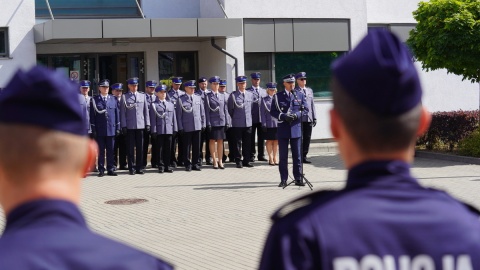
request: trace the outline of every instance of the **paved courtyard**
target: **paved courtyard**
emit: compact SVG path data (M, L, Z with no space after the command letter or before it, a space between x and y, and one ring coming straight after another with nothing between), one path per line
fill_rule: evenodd
M189 172L179 169L172 174L158 174L155 169L147 169L147 174L131 176L125 171L121 171L119 176L99 178L93 175L84 180L81 207L92 229L99 233L119 240L161 257L174 264L177 269L255 269L259 261L263 244L270 225L270 216L277 207L294 198L311 192L307 186L301 188L292 185L283 190L277 187L279 180L278 167L269 165L265 162L256 162L254 168L236 169L232 163L226 163L226 170L217 170L207 167L200 172ZM456 196L480 208L480 166L454 162L420 158L416 158L413 173L425 185L447 190ZM313 163L305 166L306 177L312 182L315 191L323 189L338 189L343 187L346 174L341 161L336 151L326 147L313 148L312 159ZM112 205L104 203L110 200L132 198L146 199L148 202L132 205Z

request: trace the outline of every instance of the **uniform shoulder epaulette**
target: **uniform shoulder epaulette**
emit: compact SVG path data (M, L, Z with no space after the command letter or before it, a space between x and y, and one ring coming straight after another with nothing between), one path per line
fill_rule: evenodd
M332 190L324 190L309 194L304 196L296 199L285 204L278 209L271 217L272 221L276 221L285 217L290 214L319 200L327 200L334 197L334 195L338 194L338 191Z

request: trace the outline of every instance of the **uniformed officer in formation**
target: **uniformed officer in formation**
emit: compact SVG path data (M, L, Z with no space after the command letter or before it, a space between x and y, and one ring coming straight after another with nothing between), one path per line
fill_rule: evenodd
M391 32L384 30L369 31L356 48L332 64L332 80L333 108L330 112L331 131L338 143L341 156L348 171L347 181L344 189L337 191L320 191L296 200L295 204L303 207L280 209L273 217L274 222L267 240L259 269L457 269L480 269L480 231L479 212L461 203L442 191L422 187L410 172L416 138L427 130L431 117L421 102L422 90L418 74L408 47Z
M94 139L93 136L90 123L90 104L91 96L88 95L91 86L91 82L87 80L84 80L80 81L80 91L79 98L80 104L82 107L82 111L86 120L85 123L85 127L90 138ZM98 171L95 164L94 164L91 170L94 172L98 172Z
M250 161L253 162L255 161L255 155L257 152L255 149L255 134L257 134L257 141L258 155L257 157L259 161L268 161L265 157L264 150L264 139L262 129L262 123L260 115L260 108L261 100L266 94L266 90L260 87L261 73L259 72L255 72L250 74L252 86L246 89L246 90L252 93L253 97L252 110L252 123L251 146L251 157Z
M235 139L235 160L237 168L249 167L253 167L250 161L252 122L252 112L253 94L246 90L246 76L236 76L237 90L231 93L228 100L228 110L232 120L232 129Z
M99 148L98 157L98 164L99 178L105 175L105 156L107 161L107 175L114 176L118 176L114 171L114 146L115 136L120 133L120 122L118 105L115 97L109 94L109 80L106 79L99 82L98 87L100 94L91 98L90 113L90 119L92 131Z
M127 156L126 135L121 133L115 137L114 148L114 166L121 170L127 170ZM115 98L117 102L117 106L120 110L120 103L123 92L123 83L116 83L111 86L112 93Z
M176 115L174 104L166 99L167 93L167 86L162 84L155 87L156 97L157 97L151 106L150 112L151 130L152 136L156 136L156 140L155 149L152 150L152 156L155 151L159 158L158 167L159 173L167 172L172 174L174 169L170 167L171 150L172 142L172 136L178 131Z
M207 165L212 165L212 160L210 151L209 146L209 133L207 129L201 131L201 140L199 158L201 159L199 160L201 166L203 162L203 150L205 146L205 160ZM198 84L198 88L193 92L197 95L201 96L203 103L205 100L205 96L209 91L207 87L208 87L208 81L206 77L201 77L197 80Z
M201 166L199 154L200 152L200 132L205 129L206 124L205 119L204 103L200 95L194 94L196 86L194 79L184 83L185 94L179 97L176 112L179 133L181 133L183 138L183 149L184 165L187 171L195 170L197 171L201 171ZM191 159L190 156L190 151L191 153Z
M233 162L234 160L234 154L233 156L235 141L234 135L231 128L231 119L230 114L227 113L226 118L227 116L227 124L225 127L226 140L228 143L228 149L229 151L228 156L229 162ZM227 112L228 110L228 103L229 95L230 95L227 90L227 81L221 79L219 84L219 88L218 92L221 94L225 95L225 100L227 100ZM227 156L225 153L225 144L224 146L224 151L222 161L225 163L227 160Z
M213 169L224 169L223 162L223 142L225 138L225 129L229 124L227 101L227 95L219 93L220 76L214 76L209 79L209 82L212 90L205 94L205 102L204 106L205 110L207 131L209 135L209 146L213 161Z
M278 124L277 129L278 133L279 157L279 169L281 181L278 187L284 187L288 179L288 146L291 146L293 165L293 174L296 186L304 186L302 171L301 142L301 121L302 113L306 113L305 102L305 97L302 92L294 90L295 86L295 74L290 74L283 77L283 83L285 90L277 93L274 98L270 113L274 117L278 120Z
M6 226L0 241L0 269L166 269L173 269L172 266L145 253L109 239L91 231L78 206L80 199L81 178L95 161L96 143L87 137L84 115L78 102L78 86L69 81L64 74L38 66L27 72L18 71L8 84L0 98L0 196L0 203L6 218ZM28 170L17 164L28 164Z
M146 96L144 93L138 92L138 78L134 77L127 80L129 91L123 95L120 107L120 115L122 132L127 135L128 157L128 167L130 175L139 174L144 174L143 167L143 146L144 132L150 133L150 122Z
M147 165L147 158L148 154L149 144L151 144L151 168L158 168L158 153L152 150L157 149L156 140L156 136L152 135L148 132L144 132L143 156L143 167L145 168ZM155 89L158 84L156 80L151 80L146 82L145 88L145 92L147 100L148 108L149 112L151 109L151 104L156 100Z
M183 152L183 142L182 135L178 132L172 136L172 145L171 150L172 148L171 159L171 166L175 168L178 166L183 166L183 159L184 161ZM182 83L182 77L172 77L172 85L171 89L167 93L167 100L173 103L176 110L178 105L178 98L186 92L180 90ZM178 158L176 155L177 151L178 151ZM179 149L177 150L177 144Z
M269 159L269 165L278 165L277 160L278 141L277 130L277 119L273 117L270 113L272 104L274 99L274 95L276 94L277 90L277 84L274 82L270 82L266 84L267 88L267 95L262 98L260 106L260 117L262 121L262 129L266 142L266 146L267 152Z
M307 78L306 72L300 72L295 75L297 85L295 90L300 91L305 95L306 101L306 107L307 113L303 114L302 121L303 138L302 145L303 147L302 152L302 163L311 163L311 161L307 159L307 157L311 140L312 131L313 127L315 127L317 122L313 91L312 89L306 86L306 82Z

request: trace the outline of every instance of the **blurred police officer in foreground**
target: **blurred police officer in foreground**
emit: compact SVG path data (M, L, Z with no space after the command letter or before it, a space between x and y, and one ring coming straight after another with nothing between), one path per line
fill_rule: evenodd
M119 166L120 171L121 170L126 170L127 168L127 154L126 139L126 135L121 133L116 136L114 144L114 166ZM111 84L112 93L115 98L117 102L117 107L120 108L120 103L122 95L123 88L123 84L121 83L116 83L112 85Z
M156 147L152 151L152 156L155 151L159 158L158 167L159 173L168 172L173 174L173 170L170 166L172 139L173 134L178 131L177 124L176 114L174 105L170 101L166 100L166 96L167 86L162 84L156 87L155 90L157 99L152 103L150 111L151 130L152 136L156 136Z
M339 145L340 153L348 170L346 187L339 191L320 191L296 200L297 209L280 209L273 217L274 223L266 243L260 269L453 269L480 269L480 229L479 212L463 204L441 191L422 187L410 172L416 138L427 130L431 117L421 103L421 86L412 58L404 44L389 31L369 31L369 33L352 52L336 61L332 66L333 108L330 112L331 130Z
M209 142L209 131L206 129L201 131L201 142L200 146L199 159L200 165L202 165L203 159L203 150L205 144L205 160L207 165L212 165L212 161L208 140ZM201 77L197 80L198 84L198 88L193 92L197 95L201 96L203 103L205 100L205 95L210 91L206 88L208 87L208 82L207 78L203 77Z
M306 112L305 103L305 97L302 92L296 91L294 90L295 84L295 79L294 74L290 74L283 77L283 83L286 90L276 93L272 102L270 114L277 119L277 133L279 149L279 169L281 181L278 187L284 187L288 179L288 146L290 145L292 153L293 167L293 172L295 183L295 185L304 186L302 173L301 152L301 114Z
M194 80L184 82L185 94L179 97L176 112L179 133L182 133L183 143L183 149L184 165L187 171L196 170L201 172L201 166L199 154L200 152L200 132L205 129L205 115L203 101L200 95L195 95L194 93L196 85ZM191 160L190 157L190 151L191 153Z
M237 168L250 167L254 167L250 162L252 122L252 109L253 97L252 93L246 91L246 76L238 76L236 79L237 87L238 89L230 94L228 101L228 110L232 120L232 129L235 139L235 150L234 155Z
M151 142L151 168L158 168L158 153L153 150L157 148L156 141L156 136L152 135L148 132L144 133L143 156L143 167L145 168L147 165L148 147ZM158 84L156 80L152 80L146 82L145 92L147 100L148 108L149 112L151 109L151 104L156 100L155 89Z
M0 202L6 216L6 226L0 241L0 269L173 269L170 265L142 252L111 240L92 232L87 226L86 222L79 209L81 179L95 160L96 150L96 143L87 137L84 118L78 102L78 88L69 81L63 74L48 70L42 67L34 67L29 72L18 71L6 88L0 98L0 182ZM28 170L22 165L28 163Z
M171 166L176 168L178 164L178 166L183 166L183 147L182 149L183 144L183 140L181 134L177 132L172 136L172 140ZM178 105L178 98L186 92L179 89L182 84L182 77L172 77L172 85L171 89L167 93L167 100L173 103L176 109ZM178 159L176 155L177 149L177 143L178 145Z
M228 148L229 152L228 154L229 162L233 162L234 160L234 154L233 156L235 141L234 135L231 128L231 119L230 114L227 113L226 118L227 116L227 125L225 126L226 140L228 143ZM221 94L225 95L225 100L227 100L227 112L228 110L228 103L229 95L230 95L227 90L227 81L221 79L219 85L219 91L218 89L219 94ZM225 153L225 146L224 148L222 161L226 163L227 157Z
M150 133L150 123L146 97L145 93L138 92L138 78L134 77L127 80L129 91L122 96L122 100L120 106L121 121L122 133L127 134L128 160L128 167L130 175L139 174L144 174L143 169L143 146L144 132ZM134 155L135 157L135 163L134 160Z
M98 161L99 178L105 175L105 155L106 153L107 165L107 175L114 176L118 176L114 171L114 146L115 136L120 133L120 123L118 105L114 96L108 94L109 88L109 80L101 80L98 85L100 94L91 99L90 114L90 120L93 134L99 148Z
M246 89L247 91L251 92L253 96L252 111L252 122L251 145L250 162L255 162L255 154L257 153L255 149L255 134L257 134L257 141L258 155L257 157L259 161L268 161L265 157L264 150L264 134L262 131L262 124L260 114L260 110L261 100L266 94L266 90L260 87L261 73L259 72L255 72L250 74L252 86Z
M295 75L297 85L295 90L301 92L305 95L306 103L306 113L303 115L302 120L303 137L302 146L303 146L302 153L302 163L312 163L307 158L307 156L309 149L313 127L315 127L317 122L316 118L316 114L314 100L313 90L306 86L307 76L306 72L300 72Z

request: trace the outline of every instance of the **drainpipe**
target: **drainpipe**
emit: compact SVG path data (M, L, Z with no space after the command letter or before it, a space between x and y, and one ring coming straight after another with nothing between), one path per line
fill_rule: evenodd
M235 60L235 65L234 63L235 69L235 79L238 75L238 59L231 54L226 51L222 48L215 44L215 38L213 37L211 37L211 45L216 49L225 54L229 56Z

